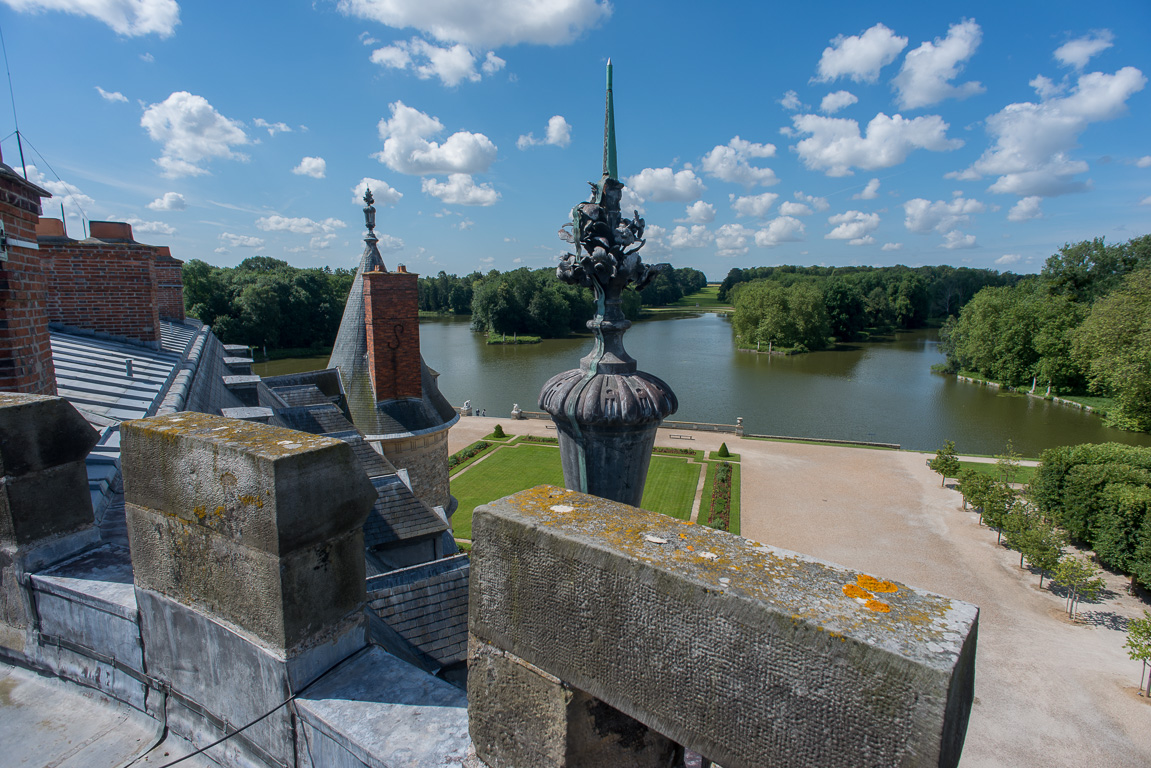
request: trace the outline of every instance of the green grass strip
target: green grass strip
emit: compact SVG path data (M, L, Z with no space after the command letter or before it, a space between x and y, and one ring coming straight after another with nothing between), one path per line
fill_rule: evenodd
M996 463L991 463L960 461L960 472L968 469L972 470L979 474L995 477L997 478L1001 476L999 467ZM1018 466L1013 482L1017 483L1026 484L1030 483L1036 473L1037 467L1031 466Z
M483 440L472 443L449 457L449 478L453 476L484 456L488 455L497 445L486 440ZM474 449L478 449L481 443L488 443L488 445L454 466L450 466L451 461L457 457L461 458Z
M729 455L725 457L720 457L717 451L710 451L708 458L712 461L727 461L737 463L740 461L740 454L736 453L729 453Z
M683 458L654 455L651 460L640 506L644 509L661 513L683 520L689 520L702 466L698 464L690 464Z

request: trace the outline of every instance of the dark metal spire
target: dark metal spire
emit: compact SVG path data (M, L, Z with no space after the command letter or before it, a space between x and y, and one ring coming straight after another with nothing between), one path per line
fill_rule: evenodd
M363 199L366 205L363 210L364 212L367 231L366 241L368 238L375 240L374 230L375 224L375 214L376 210L373 204L375 201L369 186L367 188Z
M609 57L607 65L605 120L603 166L603 175L613 179L618 179L614 117L612 86L612 65Z

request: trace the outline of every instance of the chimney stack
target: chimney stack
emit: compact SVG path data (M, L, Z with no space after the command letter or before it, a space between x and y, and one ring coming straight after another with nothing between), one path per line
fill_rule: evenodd
M368 365L375 401L380 402L387 400L422 397L421 364L419 335L417 274L408 272L401 265L396 272L374 271L364 273L364 302Z

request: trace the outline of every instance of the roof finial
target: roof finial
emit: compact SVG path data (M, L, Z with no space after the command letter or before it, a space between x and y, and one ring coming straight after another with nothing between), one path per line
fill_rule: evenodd
M607 64L606 97L604 138L603 175L613 179L618 179L614 118L614 113L612 89L612 64L609 57Z
M374 198L369 186L366 189L363 199L366 205L363 210L365 215L365 221L369 236L374 236L375 216Z

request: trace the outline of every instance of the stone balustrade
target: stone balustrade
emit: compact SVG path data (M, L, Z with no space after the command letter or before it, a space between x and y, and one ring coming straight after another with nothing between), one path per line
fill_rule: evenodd
M764 766L955 766L959 760L973 696L978 610L975 606L651 512L549 486L542 486L478 507L474 514L470 606L469 713L471 734L478 756L492 766L665 766L679 743L729 768Z

